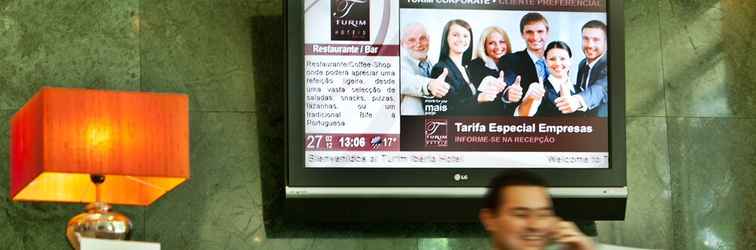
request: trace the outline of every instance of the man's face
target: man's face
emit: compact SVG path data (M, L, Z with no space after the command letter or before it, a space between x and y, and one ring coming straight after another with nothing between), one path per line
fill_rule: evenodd
M602 29L598 28L585 28L582 32L582 45L583 51L585 55L589 62L592 62L601 56L606 50L607 45L606 42L606 34Z
M402 37L402 45L410 54L410 56L418 60L425 60L427 57L427 53L429 44L428 35L425 30L423 26L419 25L408 27L408 31L406 33L406 37Z
M522 38L526 41L528 49L532 51L542 51L546 45L546 41L548 40L549 30L544 22L531 22L533 23L526 24L523 28Z
M549 241L549 236L551 228L556 221L552 208L552 204L546 189L538 186L510 186L504 188L502 194L504 198L499 205L498 211L489 211L488 215L483 215L487 212L482 212L481 217L486 229L490 233L495 245L500 249L535 250L539 250L545 248Z

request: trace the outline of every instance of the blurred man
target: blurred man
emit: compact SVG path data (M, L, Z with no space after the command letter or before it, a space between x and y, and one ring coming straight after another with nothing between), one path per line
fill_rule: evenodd
M423 102L422 98L429 97L435 97L440 98L446 95L449 91L450 85L445 82L446 74L442 74L436 79L430 78L431 70L433 66L428 57L429 38L424 26L418 23L414 23L406 26L402 34L401 41L402 54L401 67L401 115L424 115Z
M546 187L545 182L537 177L526 172L512 172L508 174L499 176L493 179L485 198L485 208L481 209L479 217L482 223L491 236L493 249L500 250L541 250L553 243L562 245L564 250L595 250L594 244L591 239L582 234L578 228L571 222L563 221L554 215L551 199Z
M607 25L600 21L593 20L586 23L582 28L582 49L586 58L581 61L579 65L578 76L578 94L569 97L556 99L556 105L562 113L568 114L578 111L585 112L592 116L607 117L608 113L608 90L607 47Z

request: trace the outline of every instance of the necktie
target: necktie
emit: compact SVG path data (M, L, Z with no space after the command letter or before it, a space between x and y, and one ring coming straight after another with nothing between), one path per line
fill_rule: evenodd
M425 77L430 77L430 63L427 61L420 61L418 65Z
M588 76L590 73L590 69L587 63L582 68L581 70L582 74L580 80L580 85L581 91L586 89L587 87L587 82Z
M541 79L545 79L548 77L548 73L544 59L540 58L536 63L536 70L539 78Z

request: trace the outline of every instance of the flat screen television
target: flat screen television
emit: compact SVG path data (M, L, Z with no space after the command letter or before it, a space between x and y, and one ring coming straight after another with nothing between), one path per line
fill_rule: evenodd
M624 68L623 6L621 0L307 0L286 2L287 169L286 198L291 217L324 221L474 221L487 184L493 176L512 169L526 169L544 178L549 184L558 214L567 218L598 220L623 219L626 199Z

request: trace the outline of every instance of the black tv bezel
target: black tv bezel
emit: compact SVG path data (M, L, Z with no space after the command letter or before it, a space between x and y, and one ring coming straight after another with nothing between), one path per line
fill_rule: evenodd
M485 187L492 177L509 169L448 168L440 169L418 168L342 168L333 169L323 168L306 168L304 164L305 149L304 144L304 70L304 1L286 1L284 5L285 25L285 41L287 41L286 59L287 73L285 77L287 98L286 133L287 146L286 151L287 156L286 183L287 187ZM625 88L624 23L623 2L619 0L607 0L608 47L609 55L608 59L610 85L609 146L609 168L603 169L527 169L542 177L553 187L626 187L625 114ZM470 178L463 182L455 181L452 177L460 172L465 174Z

